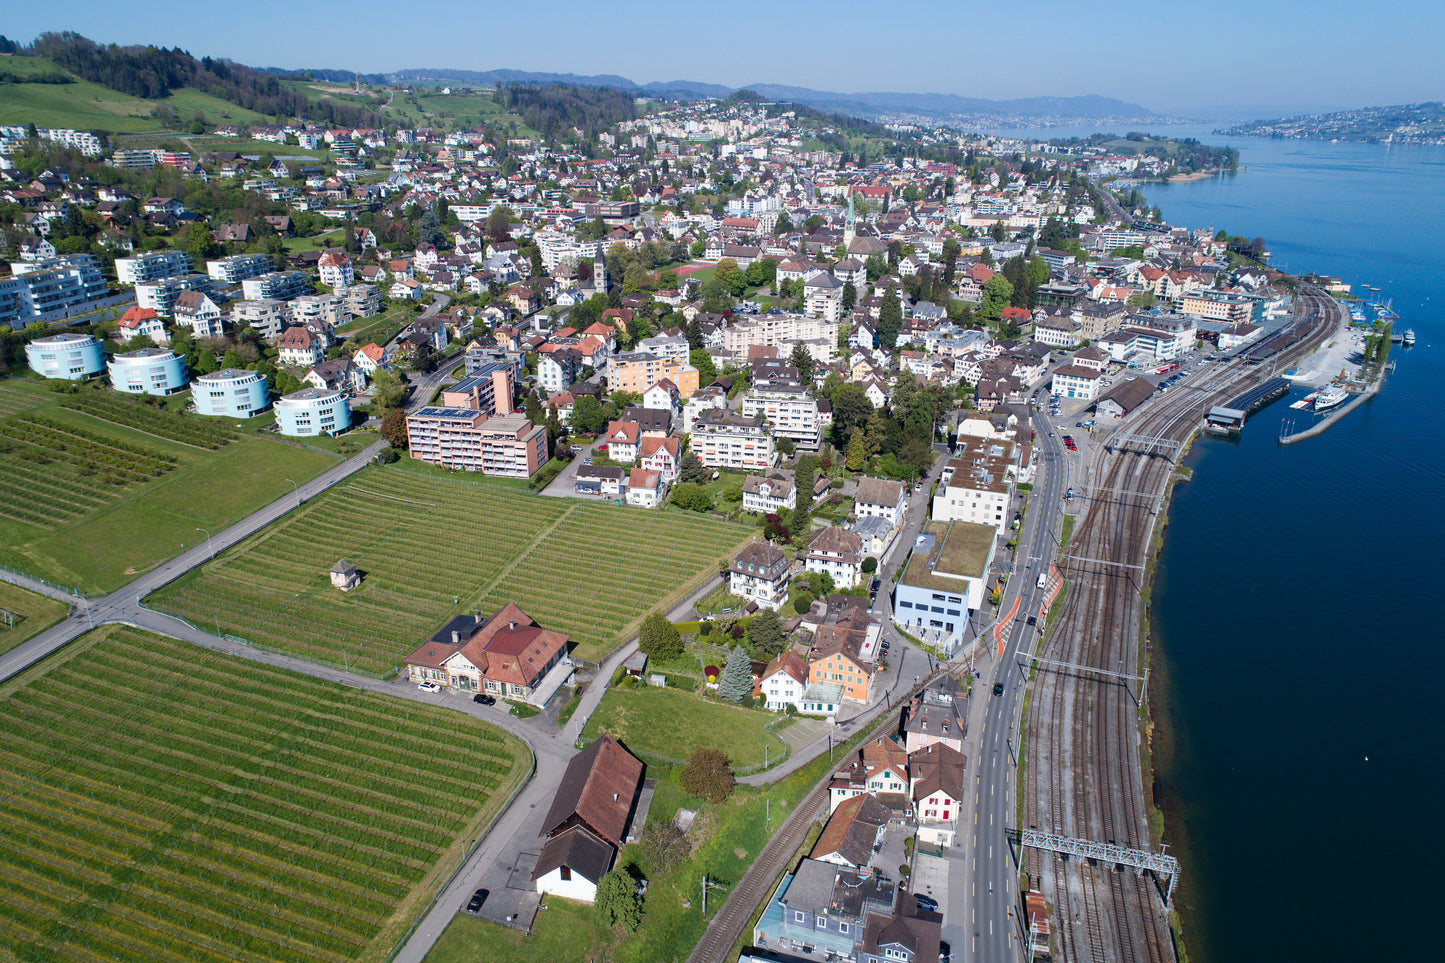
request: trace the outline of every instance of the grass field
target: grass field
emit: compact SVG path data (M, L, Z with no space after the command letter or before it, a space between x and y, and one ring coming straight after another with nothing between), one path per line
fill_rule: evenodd
M275 157L296 157L325 158L330 156L329 151L307 149L294 145L207 134L199 135L186 134L175 131L159 131L147 133L121 133L110 137L113 147L127 149L154 149L169 145L178 145L179 149L187 149L198 155L214 152L236 152L249 156L271 155Z
M480 958L492 963L553 963L594 958L592 953L583 954L584 950L613 942L611 936L596 923L595 907L548 895L546 910L538 913L529 934L481 918L459 913L452 920L426 958L426 963L476 963Z
M647 612L679 599L745 542L751 531L711 519L515 494L499 488L394 468L369 468L218 559L153 595L150 604L206 625L218 618L224 631L314 661L349 665L353 670L384 676L451 615L478 610L490 613L512 600L545 627L571 635L579 656L594 661L630 636ZM344 595L330 586L327 571L341 557L365 572L362 586Z
M289 478L301 483L336 463L334 455L230 431L225 423L165 412L128 397L87 389L76 395L58 395L30 382L10 381L0 385L0 481L11 495L0 508L0 563L85 591L108 591L206 537L198 528L216 532L290 490Z
M15 624L9 628L0 620L0 654L9 651L64 618L68 608L66 604L57 600L31 592L9 583L0 582L0 608L12 613Z
M526 747L502 732L468 716L362 692L118 626L102 630L0 690L0 813L7 828L0 841L6 884L0 891L0 957L40 960L383 960L529 769Z
M362 345L373 342L383 344L419 315L407 308L403 307L384 311L374 316L366 318L355 318L348 324L337 329L339 335L343 336L346 341L355 341Z
M770 713L712 701L679 689L648 686L631 689L610 688L583 729L583 740L588 741L607 731L631 749L678 761L686 761L696 748L713 747L725 752L735 769L764 764L766 745L771 760L781 759L786 748L783 740L763 727L778 718Z

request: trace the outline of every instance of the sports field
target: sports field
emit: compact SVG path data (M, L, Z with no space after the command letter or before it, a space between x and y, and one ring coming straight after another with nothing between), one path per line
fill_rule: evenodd
M359 691L117 626L98 631L0 690L0 873L0 958L26 960L383 961L529 769L527 750L517 740L470 716Z
M754 534L750 528L690 514L633 509L532 496L452 478L423 475L397 468L369 468L282 521L149 598L149 605L246 639L258 645L384 677L397 670L402 659L452 615L479 610L487 614L513 601L544 627L567 633L578 645L575 655L594 661L629 637L649 610L669 607L714 573ZM343 558L365 573L360 587L346 594L331 587L327 570Z

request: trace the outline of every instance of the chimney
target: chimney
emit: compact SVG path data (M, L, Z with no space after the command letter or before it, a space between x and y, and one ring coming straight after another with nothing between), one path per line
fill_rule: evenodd
M481 625L483 621L483 616L480 610L474 612L474 621L476 625Z
M509 630L515 630L516 625L515 620L509 620Z
M619 796L618 792L613 794L614 801L619 801Z
M460 645L460 640L459 633L456 629L451 632L451 640L453 645Z

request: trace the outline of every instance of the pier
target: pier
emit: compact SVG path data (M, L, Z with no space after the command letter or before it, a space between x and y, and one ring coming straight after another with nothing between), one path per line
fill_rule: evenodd
M1252 388L1221 406L1215 406L1208 412L1206 420L1208 428L1213 431L1233 432L1241 429L1248 415L1289 392L1290 382L1283 377L1276 377Z
M1299 432L1288 434L1282 433L1279 439L1280 445L1289 445L1319 435L1380 390L1383 380L1383 374L1363 392L1350 401L1345 403L1311 427Z

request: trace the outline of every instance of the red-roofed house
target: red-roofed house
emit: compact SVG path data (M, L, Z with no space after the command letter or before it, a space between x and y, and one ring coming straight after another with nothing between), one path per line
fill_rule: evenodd
M626 496L627 504L638 507L653 508L661 504L666 492L667 486L661 479L659 472L642 468L634 468L629 472L628 487Z
M640 425L634 421L611 421L601 440L609 446L607 455L611 460L629 464L637 459L640 437Z
M663 483L669 485L676 480L680 467L680 440L674 437L664 437L648 436L640 439L638 451L641 467L658 473Z
M411 681L431 681L464 691L483 691L510 699L530 700L548 672L559 664L566 654L570 640L565 634L541 628L513 603L509 603L488 619L465 615L454 618L404 660Z
M154 309L132 306L120 318L116 335L118 340L129 341L138 337L147 337L157 344L167 344L170 336Z
M312 367L324 359L326 346L324 342L307 328L299 326L286 328L278 342L279 359L282 363L303 367Z

